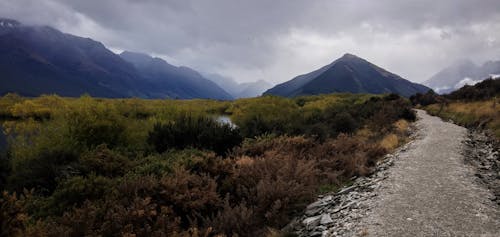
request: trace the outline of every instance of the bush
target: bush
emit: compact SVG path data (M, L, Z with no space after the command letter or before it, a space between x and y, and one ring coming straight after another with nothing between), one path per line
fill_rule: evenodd
M4 153L0 151L0 190L4 190L7 183L7 179L11 171L10 162L10 158L7 157L7 154Z
M286 134L294 134L295 130L301 129L301 114L298 105L290 99L272 96L261 97L248 99L243 99L235 102L232 111L233 113L231 117L233 121L241 130L242 136L252 138L267 133L274 133L279 135Z
M212 150L221 155L241 143L242 139L237 128L235 128L228 124L222 124L208 117L197 117L189 115L182 115L175 120L175 121L163 124L159 123L155 124L153 129L148 136L148 143L154 146L155 150L160 153L170 149L183 149L189 147Z
M99 175L110 177L123 176L131 167L131 161L127 158L111 150L109 150L105 144L97 146L94 150L83 155L79 160L80 164L80 169L86 174L95 173Z
M58 179L72 175L76 170L75 168L78 155L72 151L60 150L42 150L37 156L19 160L13 160L12 173L8 179L9 187L14 190L20 191L26 188L27 189L35 188L39 191L46 194L52 192L57 185Z
M335 134L346 133L350 134L356 131L357 127L358 127L357 123L351 115L347 112L341 112L335 116L331 122L332 129L334 133Z
M114 147L122 143L124 140L123 134L126 127L118 121L108 117L95 118L87 117L86 115L76 114L72 114L68 120L69 130L69 136L76 140L78 142L85 147L92 148L102 144L106 144L110 147Z
M47 201L48 203L46 208L45 206L46 212L42 215L59 215L75 206L80 206L85 200L97 200L103 198L106 193L110 193L112 190L113 184L112 180L106 178L101 176L91 175L89 177L75 176L61 182L58 185L54 192Z
M126 140L124 134L126 127L123 118L119 116L118 112L114 106L102 103L98 103L94 99L85 97L81 99L80 103L64 115L64 118L68 126L68 138L76 141L80 145L86 148L93 148L99 145L104 144L111 148L115 147L119 145L123 145Z
M413 105L417 105L426 106L432 104L439 103L443 101L443 98L439 95L434 92L435 91L429 90L428 92L424 94L418 93L410 97L410 101L411 101Z

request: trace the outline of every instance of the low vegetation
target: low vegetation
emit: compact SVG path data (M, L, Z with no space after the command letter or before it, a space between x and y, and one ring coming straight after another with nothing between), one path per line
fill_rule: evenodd
M426 109L430 114L439 116L445 119L451 120L461 125L468 127L486 129L496 136L496 138L500 140L500 101L496 97L488 100L467 102L455 101L450 102L446 105L442 106L439 104L435 104L427 106Z
M0 156L0 189L4 190L0 202L0 236L262 236L275 234L297 214L319 193L334 190L346 183L354 176L368 175L382 156L404 142L409 124L415 117L409 101L396 95L357 95L345 94L302 97L291 99L270 96L226 102L206 100L177 101L173 100L97 99L86 96L75 99L46 96L29 99L10 94L0 99L3 126L10 144L6 153ZM235 125L218 123L215 118L220 115L229 115Z
M447 95L441 96L431 93L423 96L411 98L413 103L422 105L429 113L455 122L466 127L484 129L493 134L500 142L500 80L489 79L472 86L467 85L462 88Z

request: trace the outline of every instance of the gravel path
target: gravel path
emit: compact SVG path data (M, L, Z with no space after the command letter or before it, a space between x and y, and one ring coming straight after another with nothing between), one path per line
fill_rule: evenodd
M418 137L406 150L399 153L388 173L386 179L381 182L379 187L374 190L374 197L365 204L369 209L356 225L356 233L350 234L361 236L500 236L500 213L496 204L491 200L493 195L488 189L478 183L472 167L464 163L464 158L462 154L463 142L466 137L467 132L465 128L443 121L439 118L427 115L424 111L418 111L419 120L416 124L418 131Z

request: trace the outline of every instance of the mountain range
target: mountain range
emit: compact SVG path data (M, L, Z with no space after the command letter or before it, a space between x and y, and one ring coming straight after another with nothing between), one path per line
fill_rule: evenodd
M408 97L419 92L424 93L430 89L425 86L411 82L385 70L357 56L350 54L346 54L328 65L309 73L298 76L289 81L278 85L266 91L264 94L269 95L275 95L287 97L306 95L325 94L339 92L362 93L371 93L375 94L390 93L394 93Z
M264 94L276 95L289 97L340 92L361 93L396 93L407 97L418 92L426 92L430 88L404 79L352 54L346 54L332 63L312 72L298 76L287 82L278 85L270 89L271 85L262 80L246 83L238 83L231 79L217 74L203 75L188 67L171 65L164 60L142 53L125 51L120 54L115 54L101 43L92 39L67 34L48 26L32 26L24 25L14 20L0 18L0 95L12 92L25 96L37 96L43 94L57 94L62 96L75 97L85 94L97 97L116 98L132 97L149 98L174 98L183 99L202 98L226 100L237 98L255 97ZM482 66L486 68L500 68L493 63Z
M483 80L491 77L494 78L498 77L500 74L500 61L489 61L480 66L476 65L476 64L469 60L460 60L440 71L424 82L424 85L431 87L435 91L442 94L451 92L458 89L467 84L469 85L473 85Z
M122 97L163 98L173 98L188 99L192 98L233 99L230 95L221 88L192 69L185 67L175 67L160 59L143 54L127 52L118 55L109 50L101 43L90 39L63 33L51 27L45 26L28 26L11 19L0 19L0 91L0 95L10 92L14 92L26 96L37 96L43 94L54 94L73 97L88 93L92 96L113 98Z
M260 96L265 90L269 89L272 85L267 82L263 80L254 81L254 82L239 83L235 81L231 78L223 76L218 74L213 73L205 76L214 82L230 94L235 98L247 98Z

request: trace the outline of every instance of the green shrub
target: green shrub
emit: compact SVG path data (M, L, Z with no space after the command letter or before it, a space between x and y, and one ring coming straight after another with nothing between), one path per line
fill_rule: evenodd
M43 150L36 156L18 160L14 159L12 166L12 172L8 179L9 186L11 189L19 191L25 188L28 189L34 188L43 193L51 193L57 185L58 178L63 178L71 175L76 171L75 167L78 156L74 151L64 150Z
M93 175L87 176L89 177L75 176L70 178L59 183L57 187L47 201L48 203L44 209L46 210L46 215L59 215L68 210L76 206L80 206L85 200L95 200L103 198L106 193L112 193L114 182L107 178L100 176Z
M341 112L335 116L331 122L332 129L335 134L344 133L352 133L357 130L358 125L357 123L351 115L347 112Z
M163 152L169 149L182 149L190 147L201 149L207 149L215 151L217 154L221 155L241 143L242 139L237 128L235 128L228 124L222 124L208 117L185 115L180 115L175 121L166 123L159 123L155 124L153 129L149 134L148 139L148 143L154 146L157 152Z

